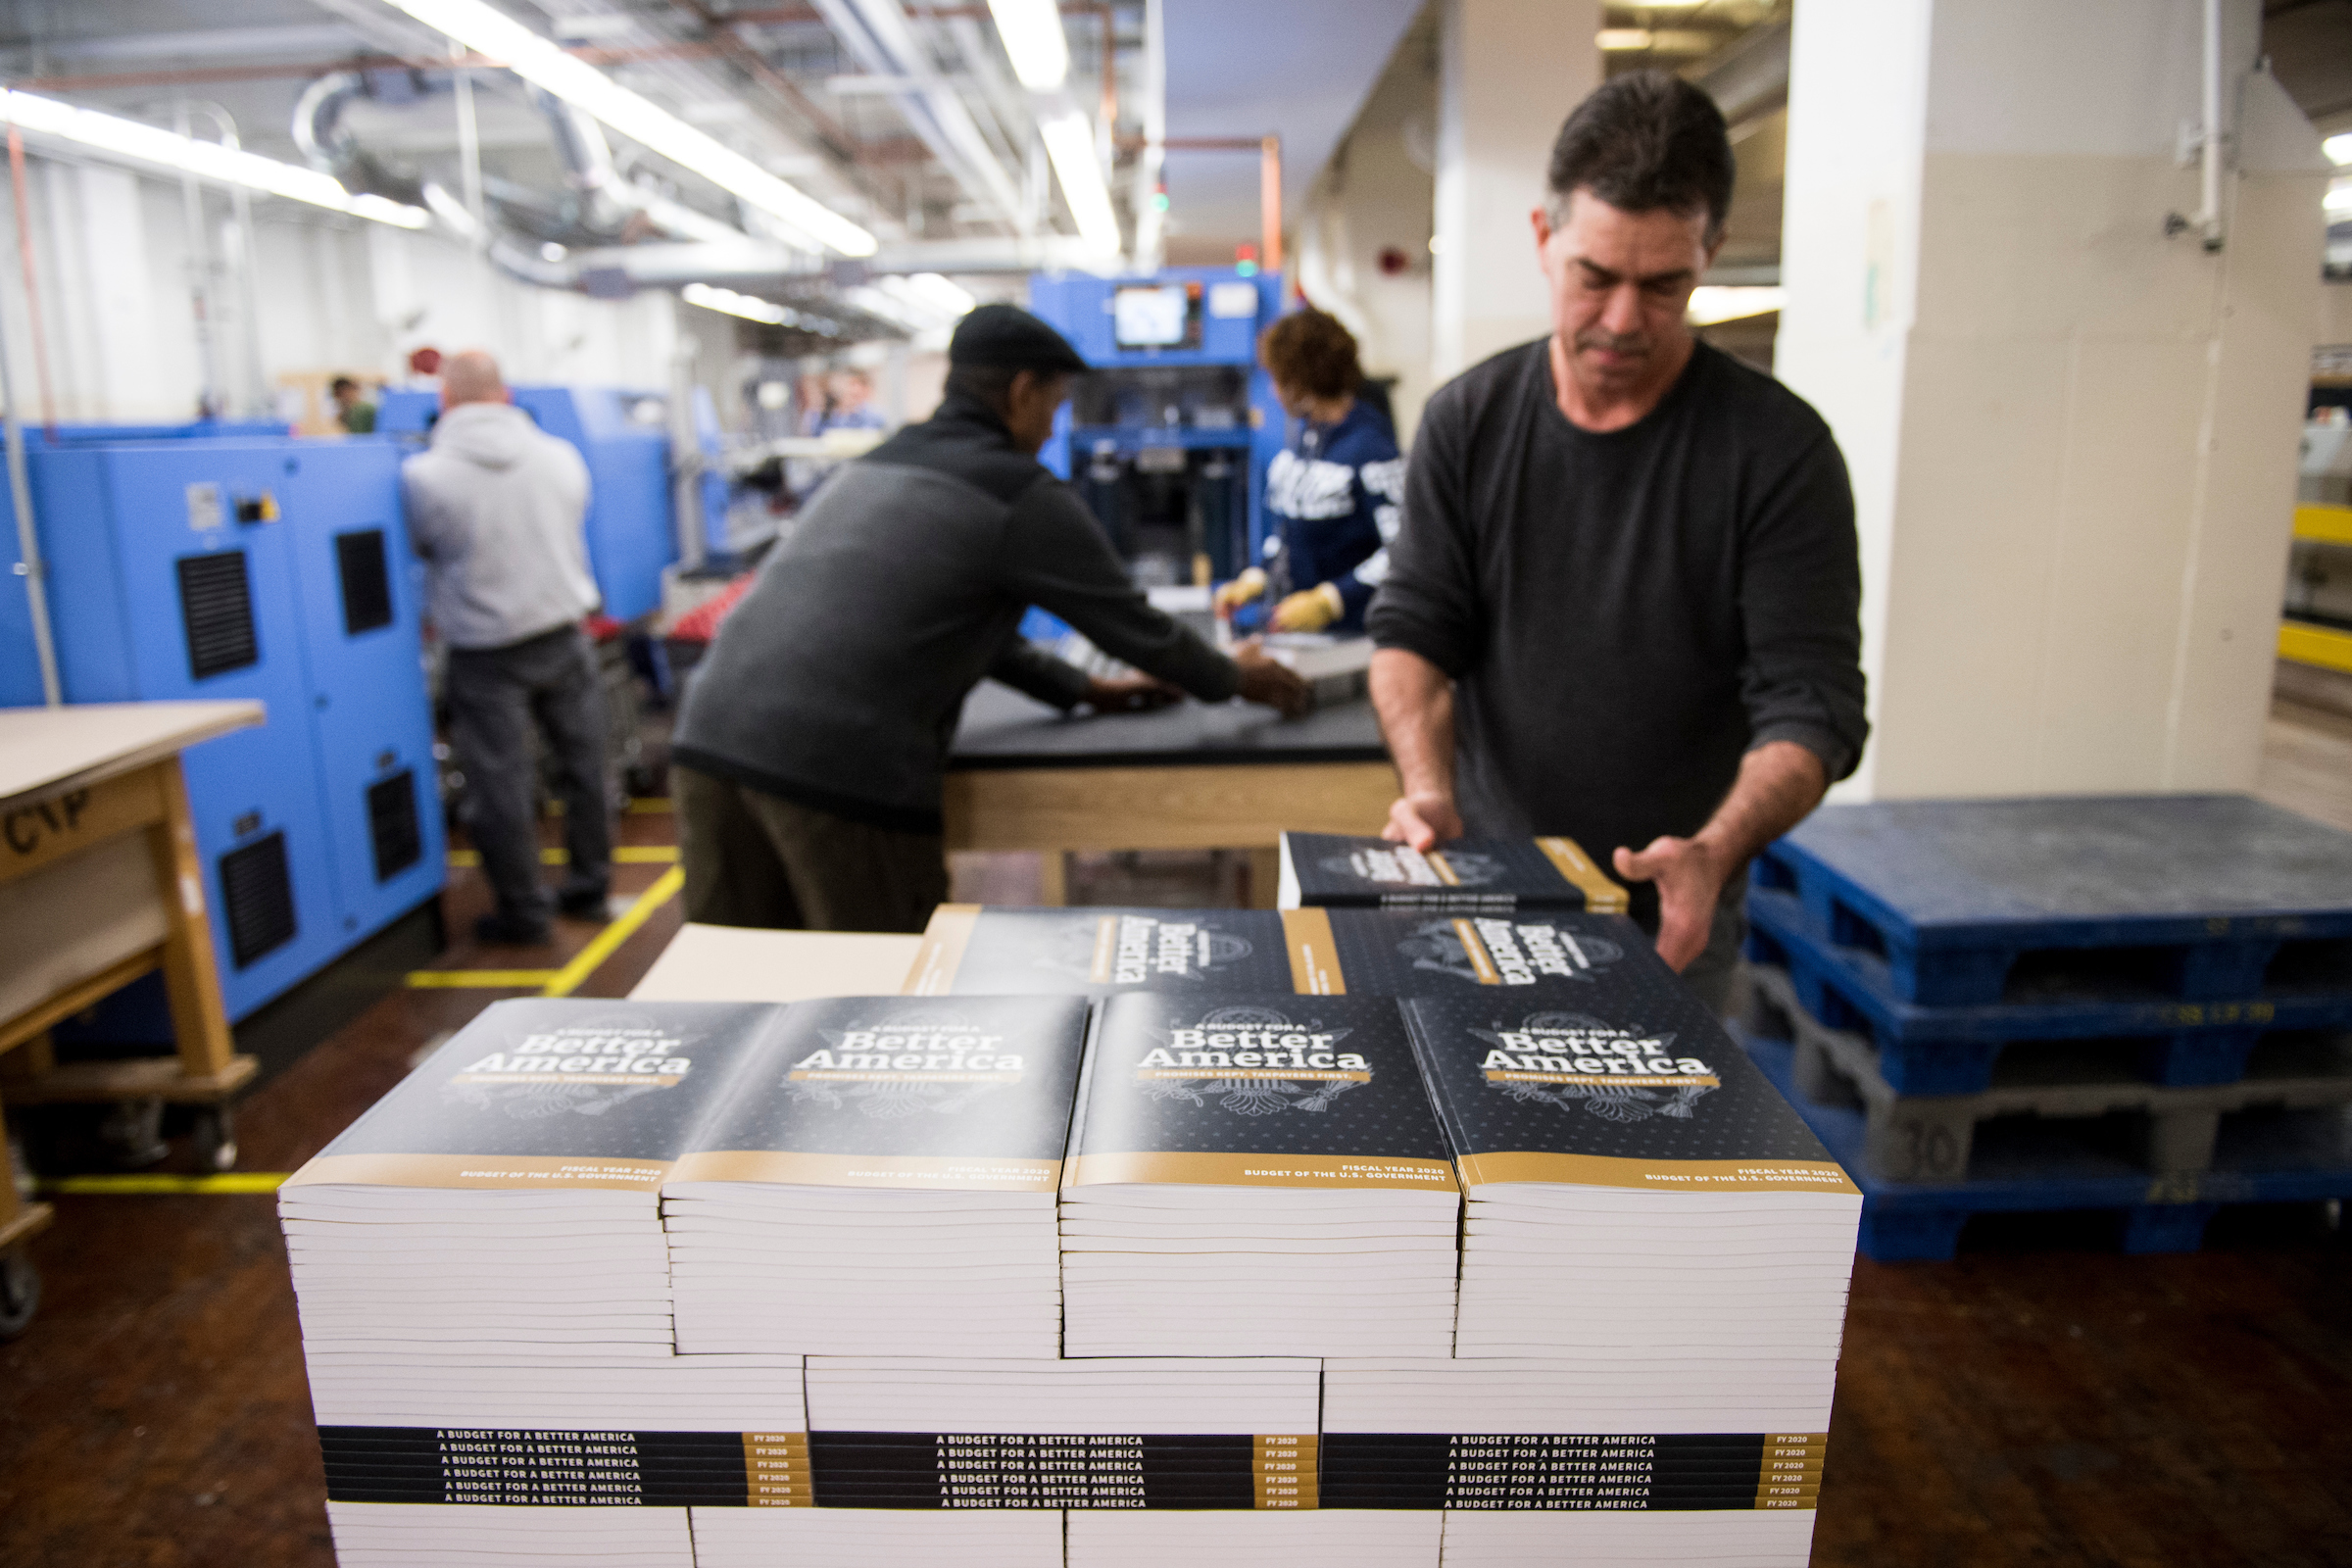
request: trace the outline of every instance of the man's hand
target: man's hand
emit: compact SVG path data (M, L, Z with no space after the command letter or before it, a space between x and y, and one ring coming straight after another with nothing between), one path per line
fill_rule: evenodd
M1345 603L1336 585L1326 582L1314 588L1292 594L1281 600L1272 612L1273 629L1285 632L1320 632L1339 618L1345 612Z
M1381 835L1388 841L1403 843L1414 850L1422 853L1462 836L1463 825L1451 798L1443 795L1427 793L1401 797L1392 804L1389 820Z
M1090 678L1085 701L1099 713L1137 712L1156 710L1180 701L1184 694L1180 688L1152 676L1140 675L1111 678Z
M1311 689L1292 668L1266 655L1259 640L1251 639L1234 648L1232 656L1241 673L1239 694L1248 701L1272 707L1288 718L1302 716L1312 706Z
M1659 836L1639 854L1621 846L1614 851L1613 865L1621 880L1655 882L1659 896L1660 923L1654 946L1660 956L1679 973L1700 955L1708 944L1719 894L1733 863L1702 840Z
M1216 589L1212 599L1212 609L1219 617L1230 617L1235 610L1257 599L1265 592L1267 581L1266 573L1260 568L1252 566L1246 569L1236 577Z

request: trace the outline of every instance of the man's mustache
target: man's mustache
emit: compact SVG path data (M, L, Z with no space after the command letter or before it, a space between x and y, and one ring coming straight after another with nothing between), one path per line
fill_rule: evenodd
M1581 350L1598 350L1625 356L1645 356L1650 348L1645 335L1640 333L1618 334L1596 329L1588 329L1577 334L1574 345Z

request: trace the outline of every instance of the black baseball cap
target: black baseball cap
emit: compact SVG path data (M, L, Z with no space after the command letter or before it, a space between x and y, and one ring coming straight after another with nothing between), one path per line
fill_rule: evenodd
M966 313L953 334L948 351L950 366L991 367L1059 373L1080 373L1091 367L1059 332L1033 314L1008 304L986 304Z

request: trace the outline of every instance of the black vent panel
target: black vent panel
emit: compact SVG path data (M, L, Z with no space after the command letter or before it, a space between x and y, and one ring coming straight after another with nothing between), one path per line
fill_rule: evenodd
M367 796L376 880L383 883L416 863L422 856L422 840L417 816L414 770L405 769L368 787Z
M381 529L338 533L334 539L341 585L346 635L355 635L391 624L393 617L385 536Z
M221 856L219 864L233 962L240 970L295 938L297 924L283 831L278 831Z
M259 656L245 551L231 550L180 558L175 562L191 677L200 680L258 663Z

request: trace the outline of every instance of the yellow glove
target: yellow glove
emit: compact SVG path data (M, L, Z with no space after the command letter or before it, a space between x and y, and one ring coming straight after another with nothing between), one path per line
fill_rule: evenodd
M1273 611L1272 623L1276 630L1286 632L1319 632L1340 618L1345 612L1345 603L1337 586L1329 581L1311 589L1292 594L1281 601Z
M1246 569L1237 577L1216 589L1212 601L1212 608L1217 616L1229 616L1237 609L1255 600L1265 592L1267 580L1263 570L1254 566Z

